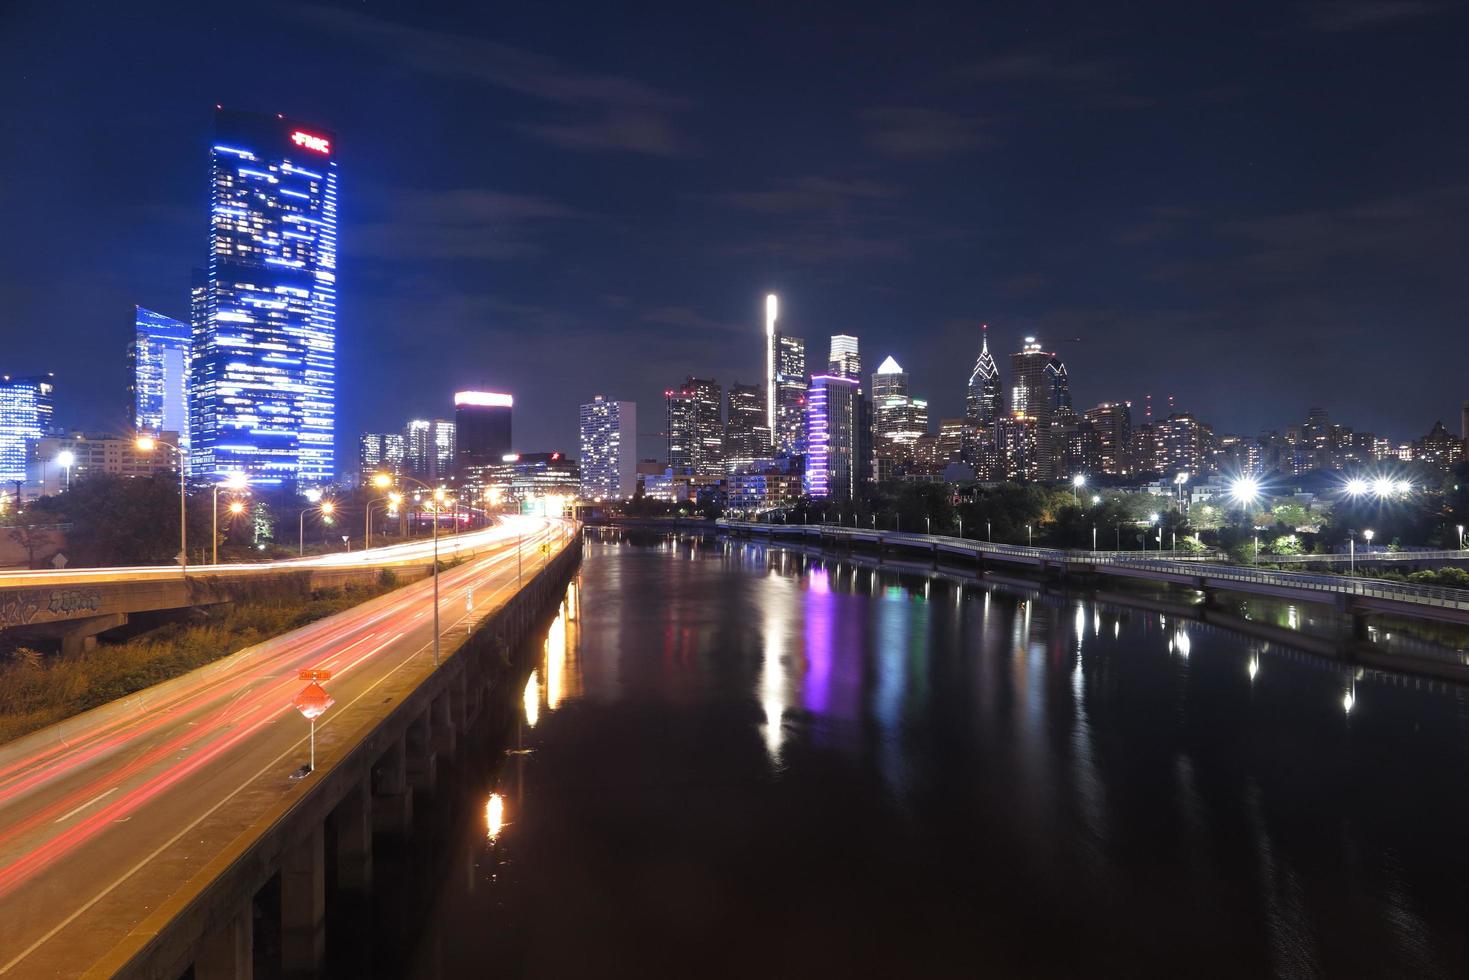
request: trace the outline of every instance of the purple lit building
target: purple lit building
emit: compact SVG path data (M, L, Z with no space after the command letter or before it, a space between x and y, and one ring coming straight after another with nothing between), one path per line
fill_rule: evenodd
M815 375L810 380L806 408L806 463L804 489L808 496L842 501L851 500L855 494L857 475L857 379L831 375Z

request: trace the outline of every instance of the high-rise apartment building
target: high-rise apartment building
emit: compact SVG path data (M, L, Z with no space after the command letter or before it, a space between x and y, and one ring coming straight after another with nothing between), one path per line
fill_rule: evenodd
M23 377L0 376L0 482L24 482L27 478L27 442L50 434L54 426L54 374Z
M317 126L280 116L218 110L211 152L211 229L208 267L197 300L189 371L190 447L193 472L207 477L238 472L261 484L327 482L335 473L337 199L335 136Z
M1166 477L1186 472L1195 475L1203 470L1206 458L1205 429L1190 412L1176 412L1154 425L1154 435L1157 447L1156 464L1159 472Z
M722 387L714 380L688 377L681 389L666 391L669 449L669 465L676 470L698 476L722 476L724 471L723 426L721 419L722 401Z
M512 431L513 396L508 393L469 390L455 392L454 457L454 475L467 476L478 468L498 463L513 450Z
M733 383L728 390L727 397L724 449L726 466L731 470L752 464L755 460L768 458L771 454L769 430L760 386Z
M1095 429L1099 465L1102 472L1111 475L1123 475L1131 472L1130 449L1132 438L1131 413L1131 402L1101 403L1086 412L1084 417Z
M372 476L380 472L398 476L404 472L407 457L405 436L401 433L362 433L359 440L359 458L360 476L364 482L369 481Z
M1015 412L998 419L996 426L996 470L991 477L1013 480L1033 480L1039 478L1039 460L1038 456L1039 424L1035 418Z
M859 339L855 336L839 334L831 336L828 363L828 375L861 381L861 363L859 349Z
M608 400L602 395L596 395L593 402L580 406L580 494L586 500L616 500L632 498L636 494L637 474L636 435L636 407L634 402Z
M1064 365L1056 354L1044 351L1034 337L1026 337L1022 350L1011 355L1013 381L1010 408L1014 412L1037 420L1036 450L1038 479L1054 479L1056 453L1051 445L1050 424L1052 415L1058 407L1071 407L1069 379Z
M410 420L405 429L405 465L408 472L417 478L428 481L447 480L453 473L456 451L455 422L440 419L428 420Z
M858 472L857 459L858 444L856 427L858 384L856 379L832 375L812 376L807 401L807 422L804 490L811 497L850 501L856 493Z
M128 349L129 369L129 390L135 431L158 435L166 431L178 434L180 447L188 451L188 414L187 379L192 329L186 324L136 305L134 309L134 337Z

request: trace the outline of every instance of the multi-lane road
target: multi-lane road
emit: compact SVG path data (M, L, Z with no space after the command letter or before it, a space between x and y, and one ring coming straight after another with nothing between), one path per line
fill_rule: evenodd
M433 669L432 581L424 580L88 714L0 747L0 976L70 976L92 969L189 878L227 849L260 814L302 788L291 776L306 761L308 725L290 703L302 686L297 672L313 667L332 671L327 687L337 704L317 722L318 769L324 769L374 717L386 698L409 690ZM570 525L553 520L514 517L496 529L459 537L481 553L440 575L441 630L458 636L513 594L522 575L528 576L569 537Z

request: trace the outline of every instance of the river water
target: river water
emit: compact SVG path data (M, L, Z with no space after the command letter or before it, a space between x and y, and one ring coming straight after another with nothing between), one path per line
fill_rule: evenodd
M1216 628L1026 587L893 572L748 542L589 537L584 566L556 621L529 660L507 754L488 753L444 836L445 870L429 887L406 966L418 976L1180 976L1461 976L1469 974L1469 891L1466 887L1468 705L1463 687L1353 670Z

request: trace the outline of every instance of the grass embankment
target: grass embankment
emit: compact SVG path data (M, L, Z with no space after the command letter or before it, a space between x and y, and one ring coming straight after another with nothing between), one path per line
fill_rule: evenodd
M170 623L118 643L99 642L95 648L67 658L22 647L13 649L0 667L0 744L182 674L244 648L288 632L361 603L396 588L399 584L390 571L384 571L375 584L305 593L270 586L225 607L203 611L204 618Z

